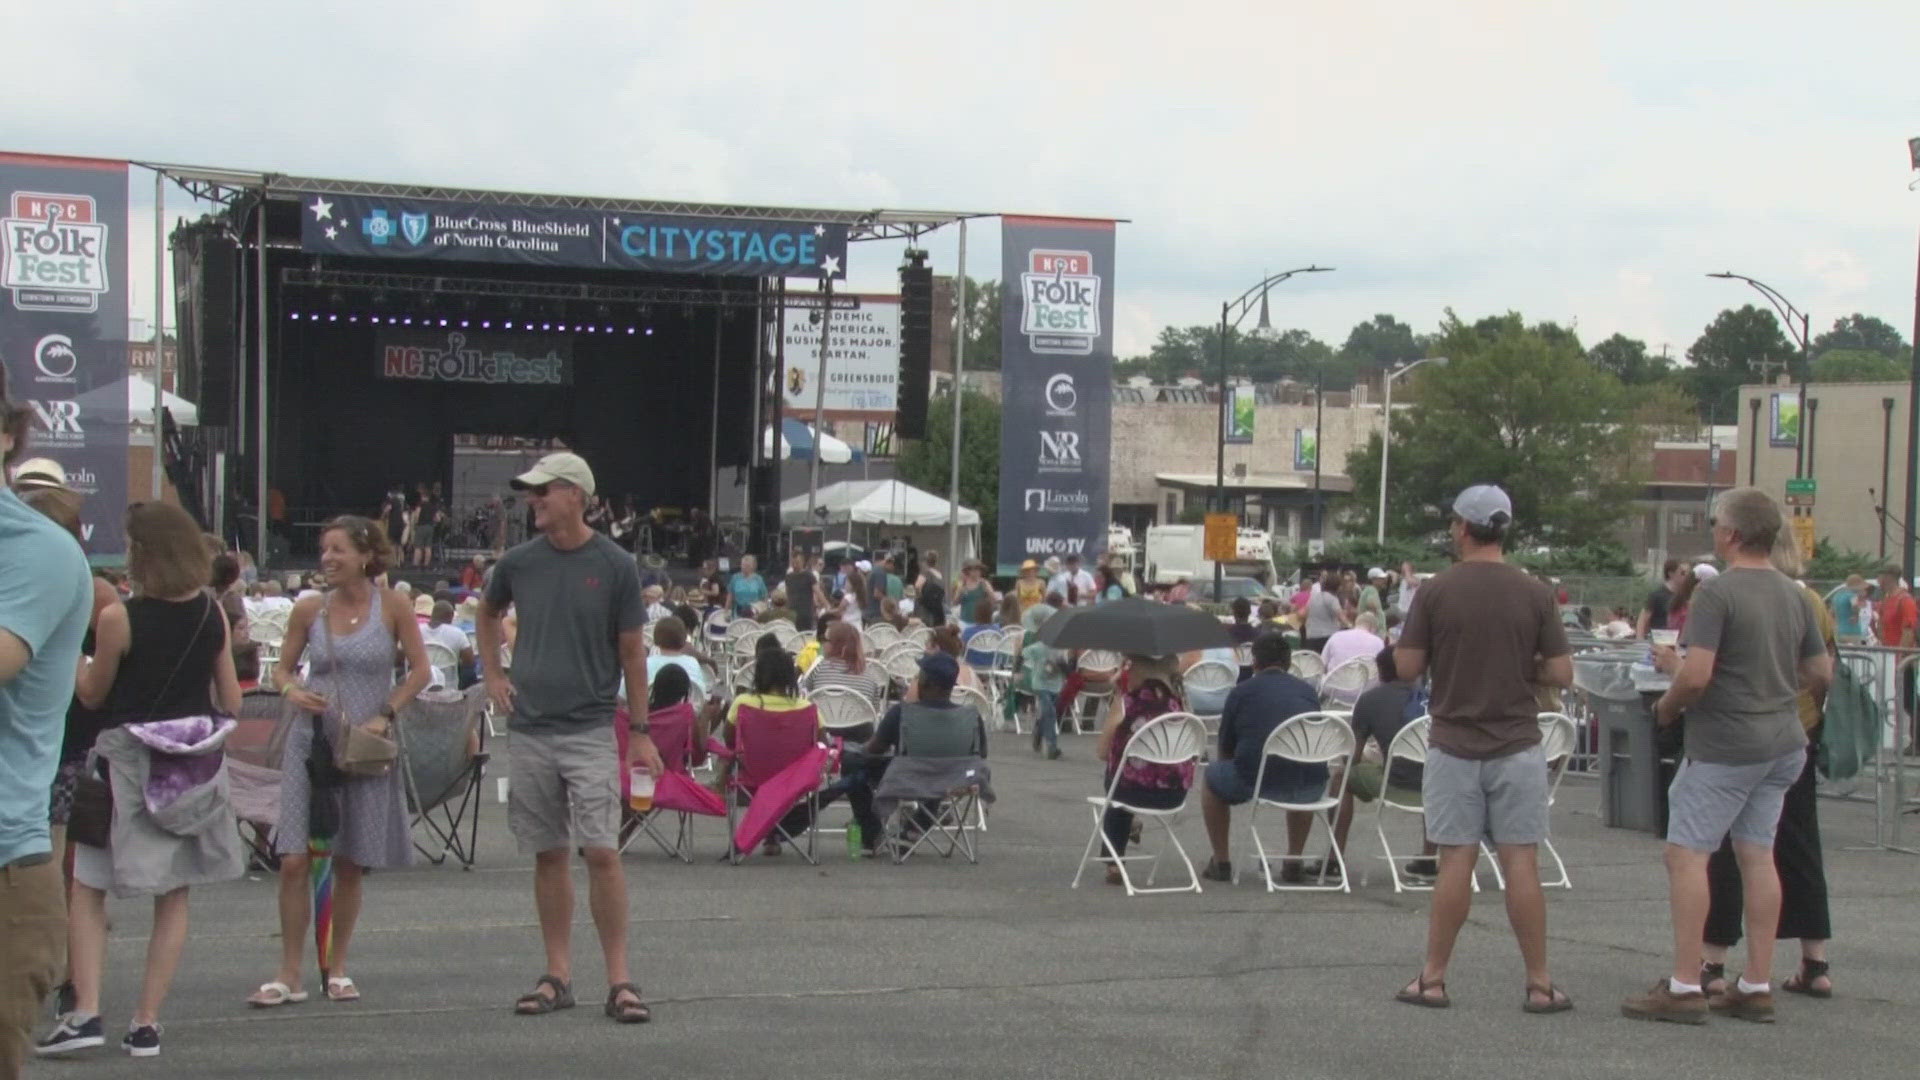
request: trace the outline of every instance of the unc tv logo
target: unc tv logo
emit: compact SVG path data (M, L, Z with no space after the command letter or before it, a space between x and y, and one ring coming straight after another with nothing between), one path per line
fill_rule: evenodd
M1091 355L1099 335L1100 278L1093 272L1091 252L1035 249L1029 251L1027 271L1021 274L1022 332L1028 336L1030 350L1036 354Z

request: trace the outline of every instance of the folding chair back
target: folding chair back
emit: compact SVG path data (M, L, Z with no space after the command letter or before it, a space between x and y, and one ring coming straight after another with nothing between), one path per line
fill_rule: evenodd
M648 715L649 736L661 757L664 769L669 772L686 773L691 766L695 754L696 714L691 703L683 701L662 709L650 711Z
M876 652L880 652L890 645L903 639L901 633L889 623L877 622L864 628L863 632L871 649Z
M1085 673L1100 675L1110 679L1117 675L1124 662L1120 654L1109 650L1091 649L1081 653L1078 663L1079 669Z
M764 628L752 618L737 618L726 624L725 635L729 640L738 640L742 638L757 636Z
M919 657L925 653L925 644L903 639L889 644L879 651L879 658L882 664L889 663L895 656L907 656L913 658L916 663Z
M1372 684L1377 673L1374 660L1370 657L1357 657L1341 664L1324 675L1319 684L1320 695L1323 703L1336 703L1349 706Z
M457 672L459 661L458 654L444 644L434 641L425 642L425 650L429 666L431 670L430 686L437 688L457 689ZM444 676L450 672L454 673L456 677L454 684L448 685Z
M1376 810L1376 830L1382 849L1381 858L1388 862L1396 893L1406 891L1430 891L1431 885L1409 884L1401 873L1403 863L1423 856L1396 854L1386 833L1385 820L1388 810L1423 816L1424 810L1421 802L1407 802L1395 797L1398 790L1391 782L1396 762L1406 762L1424 766L1429 756L1431 716L1423 715L1405 724L1390 742L1382 767L1382 783Z
M1000 630L991 628L978 631L966 642L964 650L966 661L978 671L992 670L1000 646L1005 636Z
M306 715L291 707L277 692L254 689L243 694L235 728L223 745L230 781L230 799L240 823L258 824L270 830L278 823L284 742L291 725ZM243 838L253 841L242 828Z
M1138 725L1122 752L1121 767L1113 769L1113 777L1103 795L1087 797L1093 813L1093 830L1072 883L1075 888L1098 850L1105 850L1105 858L1120 869L1123 884L1129 896L1149 893L1201 891L1198 874L1174 826L1193 800L1192 786L1187 788L1179 805L1166 809L1132 807L1116 797L1128 762L1167 766L1196 765L1203 756L1207 735L1201 719L1189 713L1167 713ZM1119 856L1105 836L1102 825L1106 810L1119 806L1164 827L1169 845L1186 869L1188 880L1184 885L1153 887L1160 855L1135 853ZM1136 885L1130 863L1148 861L1145 885Z
M1190 697L1197 691L1222 692L1231 690L1239 681L1239 672L1232 666L1221 660L1201 660L1189 667L1182 675L1182 681Z
M979 733L985 713L979 709L985 698L974 690L955 687L952 701L961 708L943 709L918 703L902 705L900 732L900 752L902 756L951 758L980 756L984 751L979 742Z
M1318 797L1295 800L1272 799L1265 794L1265 775L1276 760L1312 765L1351 761L1356 741L1345 714L1329 712L1302 713L1284 721L1268 735L1255 781L1253 805L1249 814L1249 825L1256 857L1260 864L1268 891L1303 890L1350 891L1343 849L1332 834L1332 822L1323 812L1340 806L1351 769L1343 769L1329 781ZM1310 830L1315 823L1327 829L1332 864L1339 866L1339 881L1328 882L1325 861L1317 883L1293 885L1274 879L1273 862L1295 862L1305 857L1301 855L1269 855L1257 827L1261 809L1267 807L1294 812L1311 812Z
M822 728L830 735L858 728L864 725L877 726L880 717L876 703L861 692L842 686L823 686L808 692L807 697L817 710Z
M731 668L736 672L744 670L750 674L757 658L758 640L764 631L754 630L742 635L730 636L728 650L728 654Z
M1547 764L1550 770L1565 760L1575 749L1577 738L1576 728L1573 720L1562 712L1545 712L1538 715L1538 721L1541 729L1542 745Z
M1001 632L1001 640L996 650L995 669L1004 672L1011 672L1016 665L1024 645L1025 630L1017 627L1009 627Z
M918 677L918 661L922 653L918 650L910 652L897 652L889 654L883 661L883 666L894 681L902 685L911 685Z
M776 619L768 624L769 630L784 650L790 653L798 653L804 646L803 636L792 624Z
M933 630L925 626L912 629L905 633L903 640L911 643L923 651L931 641Z
M816 745L820 714L813 704L798 710L770 711L742 702L736 712L734 738L735 768L732 778L733 784L750 792L763 782L781 771Z
M1316 680L1327 673L1324 662L1317 653L1301 649L1291 653L1290 672L1301 679Z
M284 639L290 608L276 607L249 617L250 635L255 642L268 643L278 646Z
M489 699L483 683L465 690L432 690L421 693L394 726L414 826L426 826L427 844L416 840L416 848L436 866L452 853L464 867L471 867L475 855L479 803L478 792L487 760L481 721Z
M1308 764L1322 764L1352 759L1355 741L1351 727L1343 714L1332 712L1316 712L1296 715L1281 723L1267 738L1263 754L1268 758L1278 758Z
M1204 725L1192 713L1174 712L1156 717L1138 726L1123 751L1123 761L1130 760L1148 764L1177 766L1197 762L1204 752L1206 739ZM1112 787L1117 787L1122 770L1116 769Z

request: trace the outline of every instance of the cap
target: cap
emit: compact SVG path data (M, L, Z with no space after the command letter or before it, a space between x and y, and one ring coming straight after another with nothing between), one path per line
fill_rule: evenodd
M1387 573L1384 569L1377 567L1371 567L1367 572L1367 576L1369 580L1386 577Z
M922 656L919 661L919 670L923 678L932 683L950 688L957 682L959 671L958 664L955 658L945 652L934 652Z
M67 487L67 476L63 467L57 462L48 458L32 458L18 464L13 472L13 484L21 489L38 488L56 488L63 489Z
M532 469L512 479L511 486L517 490L546 484L555 481L563 481L578 487L587 495L595 494L595 484L592 472L585 460L578 455L570 452L557 452L546 455L537 462Z
M1506 525L1513 520L1512 504L1506 492L1494 484L1473 485L1460 493L1451 507L1454 514L1470 524L1481 526Z
M1720 571L1709 563L1700 563L1693 566L1693 574L1697 581L1703 583L1716 577Z
M853 564L861 573L866 573L872 571L872 563L868 560L858 560Z

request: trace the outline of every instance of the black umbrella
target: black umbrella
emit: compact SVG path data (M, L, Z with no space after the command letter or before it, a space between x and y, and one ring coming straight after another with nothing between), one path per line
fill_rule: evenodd
M1224 624L1212 615L1187 606L1133 598L1103 603L1089 608L1068 608L1056 614L1039 628L1040 640L1057 649L1101 649L1142 656L1163 657L1186 651L1217 647L1229 647L1234 644Z

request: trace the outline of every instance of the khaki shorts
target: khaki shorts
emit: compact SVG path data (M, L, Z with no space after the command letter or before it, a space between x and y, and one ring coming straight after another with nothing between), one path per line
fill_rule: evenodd
M564 732L513 730L509 737L509 826L523 855L574 847L616 849L620 815L619 755L611 725L595 725L585 729Z
M56 858L31 866L0 870L0 1076L18 1076L31 1044L31 1029L40 1016L40 1005L58 977L65 948L66 924L60 861Z

